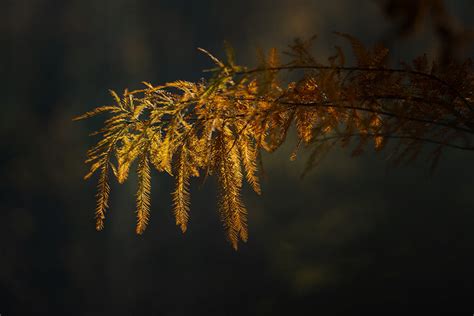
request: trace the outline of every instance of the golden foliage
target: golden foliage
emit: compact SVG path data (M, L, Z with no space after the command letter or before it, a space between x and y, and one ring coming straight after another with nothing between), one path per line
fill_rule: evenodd
M176 221L176 225L180 227L183 233L187 230L187 225L189 218L190 201L189 184L190 170L189 164L187 160L187 153L185 145L181 145L180 148L177 159L176 168L176 188L173 193L174 213Z
M138 188L136 196L137 210L137 223L136 230L137 234L142 234L147 226L150 214L150 207L151 177L150 172L151 172L148 160L148 154L145 150L141 155L138 165L137 171L138 177Z
M236 250L237 250L239 238L246 242L248 237L247 228L247 212L241 200L240 193L242 178L240 158L237 148L232 144L232 133L228 127L224 126L216 138L214 158L216 162L215 168L218 175L219 193L219 199L218 203L220 215L226 231L228 239Z
M98 134L103 138L89 151L86 163L91 164L86 180L99 170L96 216L96 229L102 230L109 199L109 167L120 184L126 181L132 164L137 160L138 188L136 198L137 234L143 233L149 221L151 193L151 166L174 177L176 186L172 194L176 225L185 233L188 226L190 206L190 177L215 175L218 181L218 210L229 242L237 250L239 241L248 240L247 211L240 195L244 178L257 194L261 193L258 170L261 166L260 150L272 152L284 143L292 124L296 129L299 144L290 159L296 159L296 151L301 145L312 148L303 175L312 169L333 146L354 144L352 155L360 155L371 141L376 152L388 151L394 163L414 160L424 147L430 151L427 156L435 165L444 147L472 150L471 137L474 132L474 106L473 101L474 75L471 61L447 65L429 64L426 55L415 59L412 64L402 64L402 68L388 68L388 50L379 45L369 50L358 40L347 34L338 34L350 41L357 63L355 67L345 67L345 57L340 47L336 47L336 54L328 58L328 64L320 63L310 52L311 41L298 40L288 47L289 62L283 64L277 51L273 48L268 55L260 52L260 67L249 69L236 65L233 49L226 43L227 61L222 61L200 48L216 65L209 80L198 82L177 81L158 86L146 83L144 89L124 93L121 97L111 91L116 104L96 108L75 119L84 119L106 112L111 114ZM299 77L297 81L290 81L282 75L293 70L292 78Z

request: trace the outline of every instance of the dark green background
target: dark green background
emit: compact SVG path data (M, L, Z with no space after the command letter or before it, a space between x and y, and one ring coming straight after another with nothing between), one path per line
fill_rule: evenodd
M0 313L5 316L30 314L43 315L292 315L365 314L369 312L429 315L460 312L464 315L474 314L474 204L473 153L447 151L434 175L428 177L423 159L411 166L386 170L386 162L371 153L352 159L348 150L335 150L307 179L299 179L305 157L289 162L293 141L272 155L264 155L266 178L262 181L263 197L257 197L246 188L244 196L249 212L250 240L235 253L226 241L216 211L214 181L193 181L191 216L188 232L183 236L174 224L171 208L172 179L154 172L151 223L143 236L135 235L134 193L136 188L134 175L125 185L112 185L111 206L103 233L94 231L95 180L83 182L85 150L97 140L87 135L101 125L100 119L79 123L70 121L73 116L111 101L106 89L139 88L141 80L157 84L176 79L197 80L206 75L200 71L212 63L195 49L201 46L222 57L222 40L227 40L235 46L238 62L255 65L257 47L283 49L295 36L320 35L314 46L315 56L328 57L334 44L348 46L333 31L349 32L371 45L394 30L375 1L243 0L239 1L65 0L3 0L0 15L1 49L0 180ZM417 34L391 42L394 63L426 52L434 58L440 45L427 19ZM449 11L465 26L473 27L474 2L461 0L448 2ZM472 46L464 56L472 56Z

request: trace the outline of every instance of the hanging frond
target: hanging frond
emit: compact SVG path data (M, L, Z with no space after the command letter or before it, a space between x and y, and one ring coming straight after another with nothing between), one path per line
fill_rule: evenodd
M176 166L176 186L175 190L172 194L173 198L174 212L176 223L176 225L180 227L183 233L187 230L187 225L189 218L190 199L189 186L190 170L188 152L187 146L183 145L179 148Z
M216 164L218 178L219 190L219 197L218 206L221 217L228 239L231 243L234 249L238 249L238 243L239 239L246 242L248 238L247 225L247 212L241 200L240 191L240 182L242 178L240 167L240 160L238 150L234 147L229 151L229 144L232 144L231 140L231 133L227 127L224 127L220 134L216 138L217 166Z
M137 169L138 179L138 188L136 196L136 203L137 223L136 230L137 234L142 234L146 228L148 224L150 213L150 204L151 196L150 198L151 186L151 172L148 159L148 152L143 152L140 157Z
M105 215L108 207L108 203L110 191L110 187L108 183L108 164L102 164L101 170L98 183L98 189L96 197L97 198L97 202L95 214L96 222L96 230L102 230L104 226Z
M255 144L252 144L252 140L247 136L243 136L239 138L238 145L243 165L245 169L245 174L247 182L251 185L252 189L258 194L261 195L261 189L259 181L257 174L257 154L258 150Z

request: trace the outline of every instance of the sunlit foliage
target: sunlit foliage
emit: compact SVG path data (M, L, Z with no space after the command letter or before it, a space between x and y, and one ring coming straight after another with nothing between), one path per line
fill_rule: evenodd
M311 151L305 172L311 169L329 149L336 145L346 146L353 144L352 155L358 155L369 146L389 153L388 157L395 163L414 160L425 147L428 158L434 167L444 148L449 147L472 151L471 136L474 132L473 68L470 60L460 64L439 65L435 63L430 64L426 56L417 57L411 64L401 64L401 68L390 68L388 64L389 51L381 45L368 49L356 39L346 34L339 34L351 43L356 65L347 67L342 49L337 47L334 55L325 63L318 61L310 52L310 41L296 40L285 53L285 63L274 48L267 54L261 53L258 67L250 69L236 64L232 49L226 44L226 61L220 60L203 50L215 64L210 80L197 82L177 81L156 86L146 82L143 90L125 91L121 97L111 90L115 103L94 109L75 119L83 119L105 112L111 115L98 133L102 138L88 153L87 163L91 166L86 178L99 171L96 213L96 229L103 229L110 191L109 178L113 174L121 184L125 181L135 160L139 182L136 196L137 234L143 233L150 217L151 166L160 172L166 172L175 179L176 187L172 194L176 224L185 233L189 221L190 199L190 177L216 176L218 181L218 209L228 239L236 250L239 240L247 241L247 211L241 197L244 179L258 195L261 191L258 173L261 151L273 152L285 142L290 127L294 125L297 133L297 147L290 158L296 159L298 148L306 147Z

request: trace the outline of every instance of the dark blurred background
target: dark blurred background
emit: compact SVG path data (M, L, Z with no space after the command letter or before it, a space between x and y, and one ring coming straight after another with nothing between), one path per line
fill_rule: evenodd
M386 161L370 152L358 158L350 158L350 150L335 150L306 179L300 180L305 155L290 163L288 157L294 145L291 141L276 153L264 156L263 197L256 197L247 188L244 197L249 210L250 241L235 252L226 241L216 211L214 181L192 183L191 223L185 236L175 227L171 209L171 178L154 173L151 223L143 236L134 235L134 208L135 176L122 186L114 184L105 230L99 233L94 230L95 180L83 182L85 150L97 140L87 134L101 126L101 119L72 123L71 117L112 100L106 90L138 89L142 80L157 84L177 79L198 80L206 75L200 71L211 66L210 61L195 49L201 46L221 57L223 39L233 44L240 64L256 65L256 48L283 48L295 38L319 34L313 52L323 60L332 53L333 45L348 45L331 32L348 32L370 45L380 40L392 49L394 64L426 52L430 58L461 59L472 56L473 0L352 1L348 0L317 1L301 0L180 1L154 0L3 0L0 13L1 153L0 160L0 315L300 315L365 314L369 312L429 315L460 313L466 315L474 314L474 178L473 153L447 150L433 176L429 176L422 160L409 166L386 170Z

